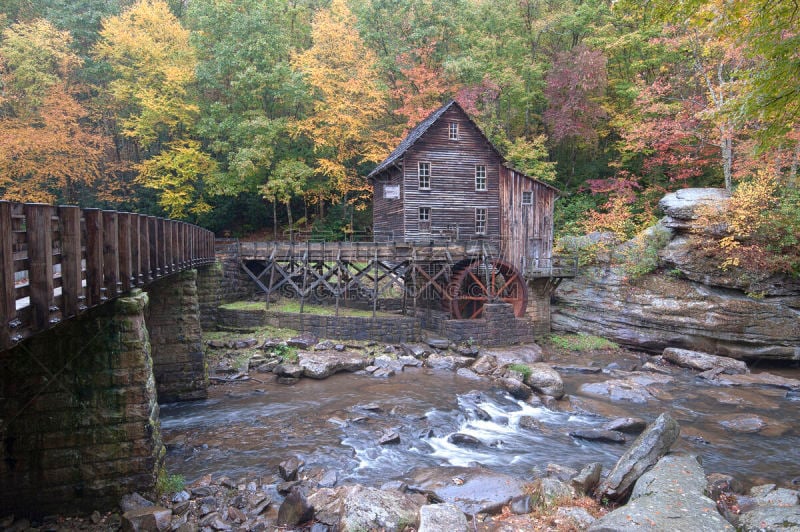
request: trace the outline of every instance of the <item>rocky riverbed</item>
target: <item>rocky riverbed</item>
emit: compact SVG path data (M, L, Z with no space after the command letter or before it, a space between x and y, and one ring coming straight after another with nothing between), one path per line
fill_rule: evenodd
M624 530L634 528L681 530L782 530L800 526L800 508L791 465L773 479L741 474L736 461L716 460L708 470L707 449L725 445L723 439L750 438L796 438L793 423L778 412L795 407L800 387L794 371L756 373L730 359L676 350L654 357L609 346L580 351L570 349L569 340L578 346L584 338L559 338L559 344L488 350L436 340L414 345L342 344L301 336L289 340L231 335L209 342L214 357L212 398L203 409L280 389L286 398L313 394L313 383L338 382L331 375L351 372L360 382L399 383L410 390L408 379L423 381L425 375L452 375L451 380L474 383L474 388L498 390L506 398L483 402L466 392L460 406L471 427L484 422L532 433L540 438L530 454L570 440L573 450L598 450L599 459L551 460L537 456L538 468L512 461L504 469L476 464L448 465L436 445L465 450L465 457L477 447L487 458L492 449L513 446L512 440L498 444L481 440L483 433L437 427L441 434L417 434L432 421L411 411L398 398L394 409L381 415L382 405L363 402L338 416L342 431L367 426L372 449L403 449L413 437L432 446L419 454L441 456L393 479L371 480L354 476L350 462L320 466L310 454L290 452L283 442L264 442L260 454L270 458L234 474L218 471L187 477L187 485L158 497L131 496L122 502L120 512L76 518L54 517L37 524L7 516L0 524L10 529L71 530L373 530ZM235 421L206 433L170 426L170 406L164 407L164 432L171 472L177 459L196 469L201 455L233 449L245 439L265 437L254 431L260 420L251 419L243 433ZM703 431L695 421L697 414L673 395L686 392L674 382L687 382L726 414L714 414L715 429ZM313 412L299 425L312 432ZM227 454L220 463L231 463L235 456ZM791 439L785 452L797 452Z

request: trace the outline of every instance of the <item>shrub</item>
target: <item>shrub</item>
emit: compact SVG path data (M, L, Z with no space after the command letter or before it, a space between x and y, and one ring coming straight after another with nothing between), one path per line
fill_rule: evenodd
M523 375L524 379L527 379L531 375L532 371L530 367L524 364L518 363L510 364L508 367L509 370L519 373Z
M601 337L584 334L577 334L575 335L550 335L549 340L551 344L561 349L575 351L587 351L603 349L614 349L618 347L616 343Z

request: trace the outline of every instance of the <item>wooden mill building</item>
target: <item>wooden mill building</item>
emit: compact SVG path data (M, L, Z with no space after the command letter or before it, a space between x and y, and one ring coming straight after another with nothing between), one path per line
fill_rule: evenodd
M387 158L367 176L374 187L373 214L373 233L376 241L412 242L485 240L499 247L500 258L521 271L527 271L541 262L549 261L552 255L554 202L560 192L550 185L513 169L477 125L457 102L450 101L435 111L415 127Z

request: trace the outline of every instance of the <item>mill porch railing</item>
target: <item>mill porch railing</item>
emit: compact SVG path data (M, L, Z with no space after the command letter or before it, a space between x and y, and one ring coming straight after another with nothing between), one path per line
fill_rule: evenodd
M183 222L146 215L115 211L43 204L0 201L0 352L37 333L139 287L174 273L214 262L214 235L211 231Z

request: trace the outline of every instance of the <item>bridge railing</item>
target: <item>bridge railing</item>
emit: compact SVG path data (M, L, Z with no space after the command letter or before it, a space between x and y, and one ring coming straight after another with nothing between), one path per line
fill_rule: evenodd
M138 287L179 271L214 262L214 236L212 232L184 222L133 213L42 204L0 201L0 350L6 349L34 334Z

